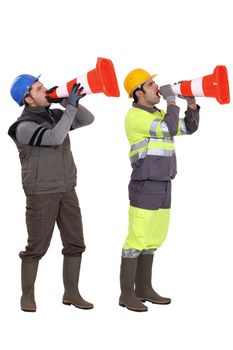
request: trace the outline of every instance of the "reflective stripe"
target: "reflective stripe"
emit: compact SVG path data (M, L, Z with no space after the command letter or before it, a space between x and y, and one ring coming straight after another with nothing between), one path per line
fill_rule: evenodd
M154 120L153 120L149 131L151 136L156 136L156 132L157 124L161 121L157 119L156 119Z
M158 119L154 119L152 123L149 131L151 136L154 136L160 138L167 136L170 136L169 130L167 124L165 122Z
M130 152L137 150L147 145L148 143L148 139L149 138L145 139L137 143L132 145Z
M179 135L185 135L187 134L187 130L184 119L180 119L178 127L178 131Z
M132 156L130 156L130 160L132 164L133 163L138 160L141 159L145 158L147 154L147 152L142 152L144 153L139 153Z
M148 155L159 156L170 157L175 154L175 149L162 149L154 148L150 148L146 150L147 151L137 153L131 156L130 155L130 159L131 163L132 163L140 159L142 159L146 157Z
M155 155L160 156L171 157L175 152L175 150L171 150L157 149L150 148L149 150L148 148L147 155Z
M138 160L138 159L142 159L149 155L165 156L166 157L172 156L175 152L174 138L164 138L160 139L152 137L143 140L133 145L132 144L131 150L129 154L131 162L132 163Z
M139 142L132 145L130 151L130 153L134 151L138 150L148 145L148 143L152 142L156 142L167 143L174 144L174 138L158 138L150 137L152 138L147 138Z
M137 258L140 254L141 252L139 250L131 249L122 249L122 257L125 258Z
M170 133L167 125L163 120L161 123L161 126L164 136L170 136Z
M149 142L158 142L167 143L174 144L174 138L161 138L163 139L153 138L153 137L149 139Z

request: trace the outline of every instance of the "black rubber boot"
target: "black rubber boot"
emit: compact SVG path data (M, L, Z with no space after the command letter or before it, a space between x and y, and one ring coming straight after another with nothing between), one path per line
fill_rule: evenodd
M23 293L21 297L21 309L22 311L31 312L35 312L36 310L36 304L34 294L34 285L37 273L38 267L38 261L30 262L24 262L22 261L21 269L21 273L22 293Z
M143 312L143 311L147 311L148 309L136 296L134 290L135 277L137 266L137 262L138 258L126 258L122 257L121 263L120 280L121 290L121 294L119 300L119 305L127 308L132 311Z
M138 299L144 302L147 301L151 302L151 303L164 305L169 304L171 303L171 299L169 298L162 297L154 291L154 290L151 283L152 273L153 257L155 256L152 254L141 254L138 259L138 263L137 268L135 283L136 284L135 293Z
M63 279L65 291L63 297L63 304L68 305L72 305L78 308L83 309L92 309L94 306L90 303L84 300L80 295L78 287L80 270L81 262L81 256L77 257L68 257L64 256L63 267Z

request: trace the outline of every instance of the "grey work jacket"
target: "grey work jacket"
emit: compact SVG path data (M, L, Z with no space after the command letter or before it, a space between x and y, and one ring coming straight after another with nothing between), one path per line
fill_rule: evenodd
M16 137L16 129L20 122L34 122L38 124L38 128L45 130L51 129L61 120L64 111L60 109L48 109L28 108L26 106L21 116L9 129L8 133L14 141L18 149L21 164L22 184L26 195L35 194L42 194L72 191L76 185L76 168L70 147L70 141L68 133L61 144L52 146L37 145L33 145L33 140L28 144L23 144L18 141ZM68 112L75 115L77 111L73 106L72 108L68 108ZM50 117L52 111L52 118Z

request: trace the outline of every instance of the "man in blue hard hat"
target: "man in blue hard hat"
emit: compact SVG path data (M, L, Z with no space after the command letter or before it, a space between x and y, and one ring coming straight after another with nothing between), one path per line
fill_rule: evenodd
M39 261L44 255L49 247L56 222L60 231L63 248L62 252L64 256L63 265L63 276L64 288L63 303L83 309L91 309L94 305L82 299L78 288L79 276L82 254L86 250L83 236L82 219L78 199L75 191L76 181L76 168L70 147L69 131L91 124L94 119L93 115L83 106L78 102L86 95L79 83L74 85L67 99L52 99L45 94L53 91L56 87L48 90L44 87L39 78L28 74L22 74L15 79L10 90L12 98L16 101L19 106L25 106L20 117L9 129L8 133L14 141L18 149L22 171L22 183L26 198L26 221L28 234L27 247L19 253L22 263L21 273L22 287L21 310L35 312L36 308L34 293L34 287ZM51 103L62 103L65 108L50 109Z

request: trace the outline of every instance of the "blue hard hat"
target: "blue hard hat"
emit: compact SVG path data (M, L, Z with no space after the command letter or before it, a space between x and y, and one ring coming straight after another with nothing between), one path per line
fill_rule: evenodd
M11 86L10 91L12 98L17 102L19 106L22 106L24 103L24 97L27 92L33 84L35 82L39 79L41 75L37 76L37 77L27 74L23 74L16 77Z

